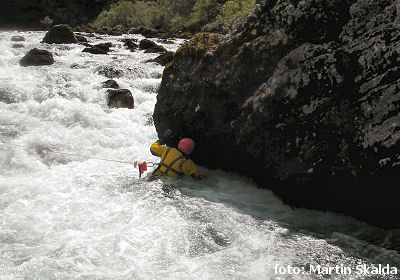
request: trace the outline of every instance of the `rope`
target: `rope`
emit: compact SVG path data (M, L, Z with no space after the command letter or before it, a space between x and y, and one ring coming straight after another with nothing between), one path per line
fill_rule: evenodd
M58 152L51 149L52 148L43 147L42 150L48 151L53 153L58 154L81 158L98 160L103 161L120 163L125 164L137 164L138 161L133 162L129 161L123 161L119 160L109 159L94 157L87 156L75 154L73 154L62 152ZM157 165L157 163L153 162L145 162L151 167ZM23 148L26 148L26 146L24 146L16 144L9 144L11 145ZM5 145L7 144L0 143L0 144Z

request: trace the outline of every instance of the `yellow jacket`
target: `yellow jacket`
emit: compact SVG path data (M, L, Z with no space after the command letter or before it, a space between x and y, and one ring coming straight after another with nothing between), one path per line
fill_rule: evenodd
M179 150L162 145L157 141L152 144L150 149L153 154L161 158L160 164L153 174L158 175L166 175L172 178L178 178L184 175L192 176L194 177L198 176L198 170L196 166L192 160L186 158Z

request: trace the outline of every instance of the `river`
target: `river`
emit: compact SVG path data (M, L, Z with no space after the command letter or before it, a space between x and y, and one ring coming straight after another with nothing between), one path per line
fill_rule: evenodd
M197 182L187 179L172 183L178 187L171 194L162 189L166 181L147 182L139 177L133 165L116 163L52 153L48 149L64 153L126 161L144 160L157 161L149 152L149 146L157 136L151 117L156 103L156 93L161 81L163 67L145 61L158 55L141 51L131 52L124 48L121 37L142 39L141 35L107 36L89 39L91 43L111 42L115 45L110 55L94 55L82 52L84 45L52 45L40 44L44 32L0 32L0 280L29 279L221 279L400 279L400 271L395 275L358 273L357 267L375 268L380 264L400 270L400 254L393 247L400 238L400 231L384 231L344 215L292 208L285 205L270 191L258 189L249 179L225 171L201 169L208 179ZM109 78L104 76L104 69L118 70L123 75L115 79L121 87L131 90L135 99L135 109L108 109L106 91L100 84ZM50 66L20 68L19 61L28 50L35 47L46 49L54 54L55 64ZM14 49L11 39L15 34L25 37L24 48ZM163 44L168 50L176 50L184 40L175 40L175 44ZM318 271L329 266L340 269L334 272ZM350 269L350 274L339 268Z

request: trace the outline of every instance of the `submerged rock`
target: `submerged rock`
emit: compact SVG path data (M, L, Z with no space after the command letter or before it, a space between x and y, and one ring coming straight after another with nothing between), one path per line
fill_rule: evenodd
M11 41L16 42L20 42L25 41L25 38L24 37L19 35L16 35L12 37L11 40Z
M106 42L108 43L102 43L94 45L95 48L101 49L107 52L109 52L111 47L113 47L113 44L110 42Z
M260 187L270 188L287 203L294 206L334 211L348 214L378 226L391 228L400 227L400 220L393 218L394 213L400 213L399 193L400 169L400 84L399 67L400 47L399 24L396 3L388 0L330 0L284 1L266 1L237 26L236 31L225 37L207 33L198 34L178 49L172 63L165 68L154 114L154 121L159 133L169 127L178 135L184 135L196 139L198 145L193 156L198 163L206 166L235 171L253 177Z
M25 45L18 43L16 43L12 45L12 48L18 49L19 48L24 48L25 46Z
M131 92L129 90L125 89L109 89L108 91L107 89L108 97L108 106L111 108L124 108L133 109L134 107L134 99Z
M102 49L95 47L88 47L84 49L83 48L82 52L88 52L86 53L96 54L107 55L108 53L109 52L105 51Z
M51 65L54 63L54 59L51 53L46 50L43 50L35 48L31 50L20 60L20 65L25 67L30 66L36 66Z
M125 47L129 49L129 50L133 52L134 51L137 49L138 49L139 46L136 44L134 39L122 39L121 41L123 42Z
M78 39L77 38L69 26L65 24L60 24L62 25L56 25L54 26L48 31L43 39L43 43L54 44L65 44L78 43Z
M118 89L119 87L118 83L114 80L108 80L102 83L102 85L103 88L109 88Z
M146 63L149 62L154 62L159 64L163 66L164 66L173 61L174 56L174 52L166 51L168 52L165 52L159 56L153 59L147 60Z
M128 31L129 34L139 34L145 37L162 37L161 35L165 32L149 29L148 29L144 27L140 27L138 28L133 28Z
M84 36L75 34L76 37L79 43L87 43L88 41L89 40L85 37Z
M93 54L99 54L106 55L110 51L110 47L112 47L112 43L103 43L99 44L92 46L90 44L86 45L89 46L82 51L83 52L87 52Z
M162 46L157 45L157 46L150 48L146 49L145 52L146 53L163 53L168 51Z
M123 76L123 71L110 66L103 66L99 68L98 69L98 73L101 75L103 75L110 79L117 78L119 78Z
M142 50L146 50L152 48L154 48L158 46L155 42L148 39L144 39L142 40L141 40L139 44L139 48Z

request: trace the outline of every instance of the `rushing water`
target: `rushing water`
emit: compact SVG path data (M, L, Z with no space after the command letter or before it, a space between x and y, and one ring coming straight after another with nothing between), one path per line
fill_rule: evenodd
M161 80L163 67L144 61L157 55L125 50L119 37L90 38L90 42L112 42L115 46L109 56L93 55L81 52L84 47L79 45L48 45L40 43L45 33L37 32L18 33L26 38L23 49L13 49L11 39L17 32L1 32L0 38L0 279L297 279L365 279L364 275L326 275L308 274L309 268L319 265L354 268L363 264L369 267L382 264L400 268L400 254L391 249L400 237L399 232L379 230L346 216L315 211L294 210L284 205L270 191L257 189L248 179L220 171L201 170L209 177L204 182L196 182L186 179L174 184L178 186L172 195L162 190L165 182L155 181L150 183L138 178L137 170L131 165L79 158L47 152L46 148L65 153L127 161L142 160L157 160L149 154L149 145L157 137L151 118L156 100L156 92ZM107 67L122 71L123 75L116 79L122 88L131 89L135 99L135 109L109 109L106 105L106 93L100 84L109 78L99 73ZM53 52L56 63L51 66L22 68L17 62L32 47L43 48ZM304 274L276 274L275 267L304 267ZM396 279L400 276L375 275L368 279ZM177 39L173 45L164 46L174 51L182 41Z

